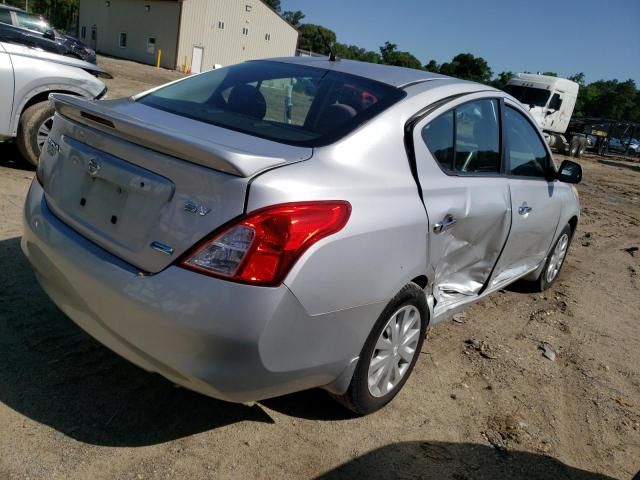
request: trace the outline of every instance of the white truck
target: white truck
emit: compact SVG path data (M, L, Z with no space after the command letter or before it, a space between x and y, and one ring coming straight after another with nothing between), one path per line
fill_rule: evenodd
M108 73L95 65L79 60L8 42L0 42L0 143L15 139L19 150L25 160L33 165L37 165L40 152L47 138L54 115L54 107L48 99L49 93L66 93L89 98L102 98L106 92L105 84L98 77L113 78Z
M579 85L571 80L557 77L537 74L518 73L511 78L504 90L517 99L528 108L532 116L542 131L550 147L574 157L580 157L584 152L587 146L587 137L583 133L570 131L568 128L578 95Z

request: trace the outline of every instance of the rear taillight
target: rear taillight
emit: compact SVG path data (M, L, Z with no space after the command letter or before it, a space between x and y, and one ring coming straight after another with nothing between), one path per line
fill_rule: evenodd
M295 263L308 248L318 241L341 230L347 224L351 211L351 205L345 201L319 201L282 204L261 209L246 215L204 240L187 253L180 262L181 266L198 272L239 282L265 286L275 286L280 284Z

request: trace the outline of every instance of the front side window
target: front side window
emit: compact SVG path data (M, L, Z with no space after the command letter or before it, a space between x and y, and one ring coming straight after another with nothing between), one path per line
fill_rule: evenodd
M489 99L484 99L465 103L441 115L423 128L422 135L424 140L433 156L445 172L459 174L485 174L498 173L500 169L500 145L499 110L497 100Z
M159 89L139 99L143 104L176 114L219 126L284 143L307 146L320 146L333 142L405 96L404 92L394 87L364 78L319 68L269 61L252 61L245 63L210 71Z
M505 124L506 150L508 166L508 173L511 175L528 177L545 178L548 172L549 160L547 151L542 140L530 122L519 112L511 107L507 106L505 110Z
M41 33L45 33L51 29L48 23L43 19L39 17L32 15L27 14L20 12L15 12L18 24L21 27Z
M549 103L549 108L555 110L559 110L562 104L562 99L558 93L554 93L556 94L553 94Z

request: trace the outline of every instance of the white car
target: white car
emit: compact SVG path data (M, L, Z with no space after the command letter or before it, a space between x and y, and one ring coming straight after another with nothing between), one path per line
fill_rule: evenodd
M47 96L52 93L66 93L91 99L103 98L107 90L105 85L97 76L110 77L104 70L90 63L24 46L10 43L0 42L0 107L0 142L8 141L15 138L21 154L32 165L37 165L40 152L46 140L52 124L54 109Z

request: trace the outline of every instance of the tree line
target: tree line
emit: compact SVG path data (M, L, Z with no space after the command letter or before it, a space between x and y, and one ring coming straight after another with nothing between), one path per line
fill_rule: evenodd
M331 45L337 57L342 58L419 69L482 83L502 89L513 75L510 71L494 73L484 58L468 53L460 53L449 62L439 64L434 59L424 64L410 52L399 50L396 44L386 41L376 52L354 45L350 45L338 42L335 32L323 26L303 22L305 16L302 11L282 11L280 0L266 0L267 4L299 31L299 49L313 53L329 55L327 43ZM640 122L640 91L632 79L624 81L615 80L600 80L587 84L583 72L567 77L581 85L574 115L582 117L599 117ZM78 0L1 0L7 4L24 8L28 6L29 11L44 15L54 27L64 30L69 28L78 8ZM554 71L543 74L556 75Z
M350 45L338 42L335 32L324 26L303 22L305 16L302 11L281 11L280 0L265 1L288 22L299 30L299 39L298 48L303 51L325 55L330 53L327 43L331 45L338 58L349 59L419 69L482 83L498 88L503 89L514 74L510 71L505 71L494 74L485 58L468 53L460 53L449 62L439 64L434 59L424 64L410 52L399 50L396 44L387 41L376 51L367 50L356 45ZM579 94L574 113L578 117L595 117L640 122L640 91L632 78L625 81L613 80L599 80L586 84L584 73L580 72L567 77L580 85ZM554 72L541 72L546 75L559 76Z

